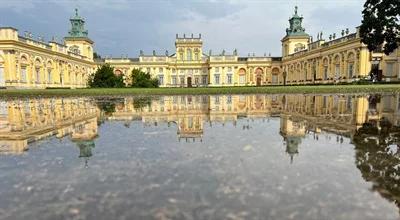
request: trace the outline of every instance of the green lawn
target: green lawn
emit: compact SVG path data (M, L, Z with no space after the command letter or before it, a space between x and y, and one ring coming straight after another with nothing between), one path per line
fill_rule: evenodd
M129 95L189 95L212 94L272 94L295 93L320 94L323 93L372 93L395 92L400 92L400 84L388 84L384 85L330 85L308 86L279 86L257 87L228 87L206 88L124 88L76 89L38 89L20 90L12 89L0 90L0 97L15 97L38 96L106 96Z

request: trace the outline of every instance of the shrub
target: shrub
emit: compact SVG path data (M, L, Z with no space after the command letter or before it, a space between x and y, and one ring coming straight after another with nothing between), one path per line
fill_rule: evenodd
M114 68L107 64L105 64L98 68L94 75L93 75L88 79L88 83L89 87L94 88L118 88L125 87L124 81L122 75L118 75L118 76L114 74Z
M131 83L131 87L146 88L157 88L159 85L158 79L154 78L151 78L151 75L142 71L137 69L133 69L132 72L131 77L132 81Z

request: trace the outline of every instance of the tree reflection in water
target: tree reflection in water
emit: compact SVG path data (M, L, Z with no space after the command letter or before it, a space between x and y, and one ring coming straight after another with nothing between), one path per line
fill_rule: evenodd
M380 126L380 130L376 124L366 123L356 132L353 138L353 142L355 146L356 154L356 166L361 172L364 179L369 182L373 182L372 190L377 192L386 199L395 203L400 208L400 144L400 127L394 126L388 121L385 118L379 121Z

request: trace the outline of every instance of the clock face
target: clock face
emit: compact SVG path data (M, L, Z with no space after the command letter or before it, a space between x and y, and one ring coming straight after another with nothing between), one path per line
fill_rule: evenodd
M301 23L299 21L295 21L295 25L299 25Z

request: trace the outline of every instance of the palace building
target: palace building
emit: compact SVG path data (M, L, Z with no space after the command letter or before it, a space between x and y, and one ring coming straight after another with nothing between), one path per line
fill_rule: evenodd
M45 42L43 37L38 37L35 40L31 33L25 32L24 36L19 35L17 29L10 27L0 27L0 87L13 88L49 88L53 87L78 88L86 87L88 76L96 70L96 65L93 59L93 41L88 38L88 33L84 28L84 19L79 16L77 9L75 15L70 19L71 25L71 29L68 36L64 38L64 43L57 42L55 38L49 42Z
M286 34L281 41L282 45L282 57L261 56L249 55L244 57L239 55L236 49L229 53L225 51L214 55L211 51L205 52L203 48L203 40L201 35L176 35L174 53L157 54L154 50L152 54L145 54L141 50L139 57L133 58L124 57L114 58L109 57L99 60L93 60L93 41L89 39L88 34L84 27L85 20L76 13L70 20L71 24L71 31L61 44L54 39L46 44L41 36L35 40L30 32L21 37L14 27L0 27L0 87L9 88L49 88L54 87L77 88L86 87L88 77L95 72L98 66L108 64L114 67L115 74L122 74L127 84L130 80L131 70L138 69L147 72L159 80L160 87L264 86L273 85L319 84L348 83L369 77L371 72L375 72L380 80L389 81L398 81L400 76L400 49L387 56L380 52L370 52L365 45L361 43L358 29L352 34L348 29L342 30L340 34L331 34L326 41L323 34L319 32L316 39L307 34L303 24L303 17L299 15L297 6L294 13L289 20L289 26L286 30Z

